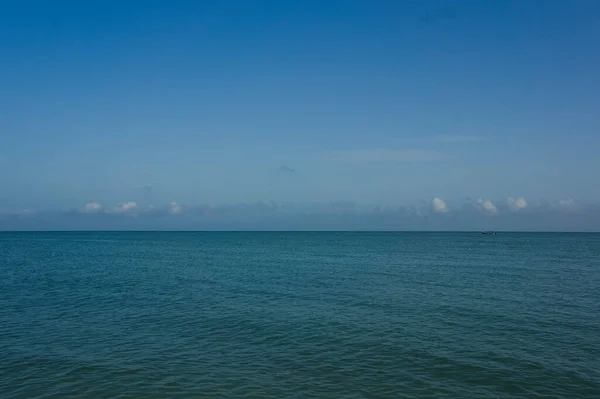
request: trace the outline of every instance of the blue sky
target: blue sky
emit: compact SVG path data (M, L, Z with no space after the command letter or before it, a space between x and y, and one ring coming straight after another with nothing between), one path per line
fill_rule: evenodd
M354 204L353 214L368 208L369 226L378 227L373 209L403 209L418 222L425 211L443 218L445 228L479 226L463 212L468 208L482 222L516 228L540 227L523 216L527 211L557 229L600 229L591 216L600 200L596 174L600 169L600 98L600 24L600 3L593 1L302 1L0 1L0 228L18 228L32 222L41 229L50 213L55 227L66 226L71 214L80 215L79 228L94 227L91 217L121 218L125 228L162 208L166 216L153 221L154 228L177 226L175 218L208 207L230 210L233 221L260 214L261 204L278 204L277 218L284 204L298 212L334 214L335 203ZM557 216L556 209L580 213L581 219ZM338 225L345 225L344 216L337 215ZM263 219L257 218L253 226L260 229ZM136 212L136 222L124 216Z

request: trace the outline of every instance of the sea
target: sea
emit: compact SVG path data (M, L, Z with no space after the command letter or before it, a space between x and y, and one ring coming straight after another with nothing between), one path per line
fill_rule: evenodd
M537 398L600 398L600 234L550 233L482 233L242 232L0 232L0 398Z

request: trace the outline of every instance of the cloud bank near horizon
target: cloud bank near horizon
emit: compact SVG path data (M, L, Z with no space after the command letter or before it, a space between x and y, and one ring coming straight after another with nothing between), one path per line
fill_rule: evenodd
M523 197L509 197L503 202L480 198L451 206L439 196L419 205L402 206L373 206L344 201L321 203L286 203L264 202L214 205L206 204L187 206L174 201L162 206L140 206L136 201L128 201L118 205L104 206L98 202L90 202L78 208L63 210L40 210L0 211L0 230L146 230L387 230L485 230L600 231L600 204L578 204L570 198L553 203L541 201L530 205Z

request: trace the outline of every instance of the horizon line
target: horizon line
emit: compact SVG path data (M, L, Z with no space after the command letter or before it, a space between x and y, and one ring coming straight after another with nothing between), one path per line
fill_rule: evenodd
M303 230L296 229L292 230L262 229L248 230L227 230L213 229L201 230L187 229L183 230L179 229L116 229L112 230L94 229L71 229L57 230L23 229L21 230L0 230L0 233L94 233L148 233L152 232L209 233L479 233L537 233L576 234L599 234L600 230L326 230L313 230L309 229Z

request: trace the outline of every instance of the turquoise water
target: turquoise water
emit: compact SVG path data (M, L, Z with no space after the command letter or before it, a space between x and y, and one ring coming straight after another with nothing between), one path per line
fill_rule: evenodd
M145 233L91 232L87 233L0 233L0 398L334 398L600 398L600 234L514 234L482 235L475 233Z

